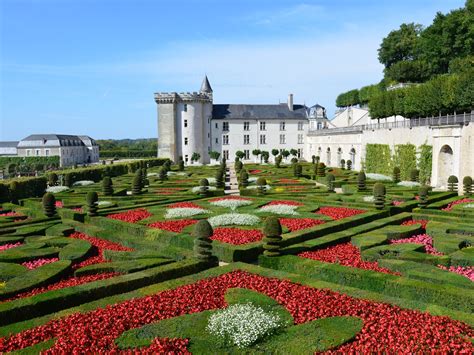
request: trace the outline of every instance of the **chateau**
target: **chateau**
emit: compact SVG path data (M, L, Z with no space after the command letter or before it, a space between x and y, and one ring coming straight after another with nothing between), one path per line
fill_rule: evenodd
M296 149L300 159L311 161L312 156L317 156L328 166L339 166L341 160L351 160L354 169L359 170L363 167L367 144L388 144L393 155L396 145L413 144L418 148L424 144L432 146L432 165L431 186L446 187L448 176L474 176L474 125L474 116L473 112L447 116L416 119L406 119L400 116L379 120L372 120L367 109L351 107L339 111L332 120L327 120L325 108L317 104L310 107L293 103L293 94L288 95L288 102L270 105L232 104L214 104L212 88L206 75L203 81L199 92L175 93L156 93L155 98L158 108L158 156L168 158L177 161L181 156L188 165L194 152L200 154L199 162L205 164L210 162L209 152L214 151L219 152L221 157L232 160L238 150L245 152L244 162L254 161L252 150L257 149L270 152L274 149L282 150Z

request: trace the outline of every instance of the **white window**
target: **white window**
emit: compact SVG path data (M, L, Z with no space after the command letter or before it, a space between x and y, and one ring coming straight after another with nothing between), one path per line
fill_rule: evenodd
M225 145L228 145L229 143L229 136L227 135L223 135L222 137L223 143L221 144Z
M189 160L189 156L187 155L185 155L185 161L187 164Z
M267 122L264 121L260 122L260 129L261 131L265 131L266 129L266 123Z
M49 156L50 154L50 150L49 149L45 149L45 156Z
M302 131L304 126L304 122L298 122L298 130L301 131Z
M183 107L184 112L187 112L187 107L188 109L187 104L184 104L184 109Z
M223 122L223 131L229 131L229 122Z
M266 135L260 135L260 144L266 144Z
M229 159L229 151L227 150L223 150L223 158L227 160Z
M284 131L285 129L285 122L283 121L281 122L280 123L280 131Z
M188 139L186 136L184 139L184 144L187 145L188 145Z
M299 158L303 157L302 156L302 149L300 148L296 151L298 151L297 156Z
M244 159L247 160L250 158L250 151L248 150L244 150L244 155L245 153Z
M188 127L188 120L184 120L184 127Z
M322 124L323 123L319 122L317 124L317 128L319 131L322 127Z
M244 135L244 144L250 144L250 135Z
M298 134L298 144L303 144L303 134Z
M244 122L244 131L249 131L250 129L250 123L248 122Z
M285 144L286 142L286 138L284 134L280 134L280 144Z

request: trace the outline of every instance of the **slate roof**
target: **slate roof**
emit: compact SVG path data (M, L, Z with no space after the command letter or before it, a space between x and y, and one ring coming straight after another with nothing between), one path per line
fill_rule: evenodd
M17 141L2 141L4 142L0 142L0 148L16 148L19 142Z
M69 135L47 134L33 134L21 140L18 144L18 148L33 147L48 147L71 146L85 146L84 142L76 135Z
M210 93L214 92L213 91L206 74L203 80L200 90L200 92Z
M214 104L212 116L213 119L301 119L307 119L307 107L303 105L294 105L294 110L290 111L286 103L280 103L282 104L264 105L238 104Z

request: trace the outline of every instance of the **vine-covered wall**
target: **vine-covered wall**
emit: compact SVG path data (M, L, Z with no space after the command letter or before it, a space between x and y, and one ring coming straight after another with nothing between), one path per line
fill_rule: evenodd
M393 157L393 166L398 166L400 169L400 177L402 181L410 180L410 173L412 169L416 169L417 167L416 150L416 146L412 144L404 144L402 145L395 145L395 153Z
M419 147L419 153L418 168L420 171L420 183L428 183L431 181L432 161L432 146L430 145L424 144Z
M388 144L366 144L366 150L365 165L367 173L376 173L385 174L390 176L393 168L392 163L391 151Z

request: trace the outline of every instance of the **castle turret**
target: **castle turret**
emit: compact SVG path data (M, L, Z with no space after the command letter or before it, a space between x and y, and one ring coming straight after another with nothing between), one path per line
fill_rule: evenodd
M213 92L212 88L209 82L207 75L205 75L205 76L202 83L200 91L201 93L205 93L212 94Z

